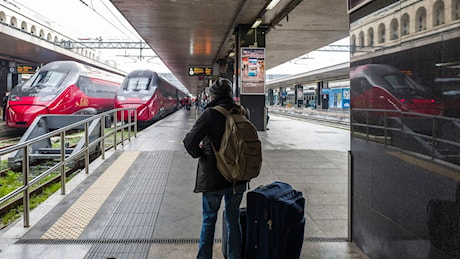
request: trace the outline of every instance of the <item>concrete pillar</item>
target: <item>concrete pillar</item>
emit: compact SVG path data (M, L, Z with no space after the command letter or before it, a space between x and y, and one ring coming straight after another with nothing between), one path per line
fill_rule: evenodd
M18 83L18 75L15 68L16 68L16 62L9 62L9 71L7 77L7 91L11 91L13 87L17 85Z
M0 97L2 97L7 90L7 79L9 71L8 70L8 65L7 61L3 60L1 60L0 63Z

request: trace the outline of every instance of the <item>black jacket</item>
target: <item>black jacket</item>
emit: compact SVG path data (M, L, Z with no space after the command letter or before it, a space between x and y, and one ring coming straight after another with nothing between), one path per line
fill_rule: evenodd
M2 107L6 108L8 100L9 95L5 94L2 99L1 104Z
M216 191L228 188L233 187L233 184L225 179L222 174L217 170L216 159L210 142L211 141L217 151L220 147L221 140L225 129L225 116L210 107L219 105L229 110L237 105L230 96L226 96L214 100L207 105L204 111L197 120L191 130L187 133L183 143L188 153L194 158L199 158L196 176L196 180L194 192L199 192Z

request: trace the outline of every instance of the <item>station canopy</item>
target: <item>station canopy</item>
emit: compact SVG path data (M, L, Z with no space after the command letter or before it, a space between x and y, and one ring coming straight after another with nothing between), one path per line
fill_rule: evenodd
M196 94L203 90L204 80L208 77L193 77L189 75L190 67L213 67L217 61L227 59L229 54L235 50L234 32L238 25L243 24L251 25L260 20L259 30L266 29L266 44L265 69L269 69L346 37L349 33L349 22L347 10L347 1L327 0L222 0L158 0L154 1L140 0L111 0L113 4L125 17L172 72L192 94ZM271 9L266 9L272 2L279 2Z

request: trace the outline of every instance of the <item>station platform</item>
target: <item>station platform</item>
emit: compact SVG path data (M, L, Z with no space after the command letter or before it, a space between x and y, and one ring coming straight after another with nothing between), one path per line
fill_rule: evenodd
M201 224L201 194L193 193L197 160L189 157L181 141L194 123L200 112L193 109L179 111L143 130L129 143L113 151L107 152L105 160L98 159L91 163L88 176L84 170L68 182L67 195L60 195L60 191L31 212L30 227L24 228L22 219L0 232L0 259L35 259L132 258L175 259L196 258ZM369 258L348 239L348 151L350 147L350 136L349 131L291 119L271 114L268 131L259 132L263 147L263 164L260 176L250 182L251 189L275 181L289 182L295 189L302 191L306 199L306 229L301 258ZM222 217L219 217L216 230L213 258L224 258L221 251L222 239ZM247 202L243 198L242 207Z

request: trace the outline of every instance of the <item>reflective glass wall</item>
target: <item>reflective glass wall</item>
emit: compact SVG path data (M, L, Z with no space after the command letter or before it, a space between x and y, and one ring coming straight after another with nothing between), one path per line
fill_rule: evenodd
M397 1L381 0L377 1L349 0L350 24L350 42L352 49L350 68L352 181L352 240L372 258L433 258L460 257L460 48L460 0L405 0Z

